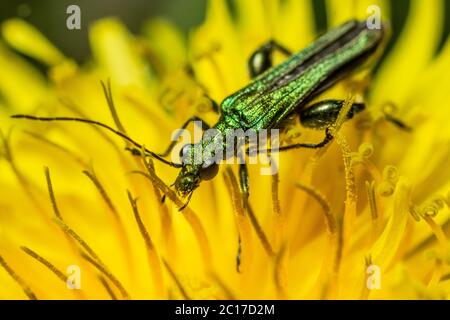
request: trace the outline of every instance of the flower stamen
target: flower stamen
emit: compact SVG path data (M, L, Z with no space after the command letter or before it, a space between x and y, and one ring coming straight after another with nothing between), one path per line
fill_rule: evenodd
M30 288L21 277L17 275L13 269L9 266L1 255L0 256L0 264L6 271L17 284L19 285L30 300L37 300L37 298L33 291Z
M179 290L184 299L189 300L191 300L185 289L181 283L177 276L169 265L167 261L164 259L162 259L162 261L168 272L170 276L171 276Z
M106 85L102 80L101 83L102 87L107 103L108 106L114 122L117 128L121 133L126 134L127 134L125 129L120 120L116 109L115 106L112 95L111 82L109 78ZM128 141L126 145L129 145Z
M212 257L211 251L208 239L206 235L205 231L201 222L198 218L196 214L190 207L186 207L182 212L183 215L193 230L196 237L199 245L201 249L204 262L206 267L209 268L211 267ZM184 204L178 197L173 190L172 190L155 174L151 172L147 173L137 170L130 172L133 174L137 174L141 175L145 177L162 192L173 202L181 208ZM146 161L144 156L144 163Z
M326 229L327 229L328 239L330 245L326 247L326 251L324 254L324 259L322 271L322 277L325 277L324 284L321 296L326 297L331 287L335 286L336 289L337 278L341 262L343 245L342 221L338 221L329 204L325 197L318 191L311 187L297 182L296 186L305 192L318 202L318 203L322 208L324 213ZM330 264L332 268L329 268Z
M57 143L41 135L31 131L25 130L23 132L29 135L33 138L42 142L58 150L72 158L73 160L83 167L87 168L88 164L80 157L71 150L70 150L64 146Z
M287 296L286 291L286 271L285 273L286 265L286 245L283 245L278 252L275 259L274 274L274 280L277 291L277 293L280 299L286 299Z
M53 210L55 215L58 219L63 220L61 214L57 205L56 200L54 193L51 179L50 174L49 168L48 167L44 167L44 170L47 183L48 191L52 205Z
M266 252L269 256L274 256L275 254L269 241L264 231L259 223L255 214L249 203L247 206L247 212L251 222L255 230L257 235L261 242Z
M112 300L117 300L117 297L111 287L103 276L99 275L98 277L101 283L107 292L110 296Z
M270 256L274 256L274 252L270 243L264 231L258 221L256 217L252 208L246 199L244 199L243 207L241 205L242 210L245 210L256 233L267 254ZM230 184L234 190L239 190L236 179L230 167L228 167L226 171ZM237 199L241 202L242 196L238 193L234 192L235 200Z
M250 263L251 259L252 249L252 241L250 228L250 223L243 206L242 199L236 179L236 178L231 169L232 168L227 167L224 173L224 179L227 187L230 194L233 207L236 217L236 223L239 237L238 242L238 252L236 260L236 268L237 272L241 272L244 265L244 271Z
M216 273L212 273L211 276L212 278L215 282L222 290L225 296L225 299L230 300L236 300L236 298L235 296L230 289Z
M122 294L123 298L128 299L129 295L120 282L108 269L106 266L95 252L77 233L61 220L57 218L52 219L63 231L63 232L67 234L78 242L81 246L89 255L84 254L86 253L81 253L81 256L86 260L92 264L100 271L106 275L116 286Z
M376 200L375 193L375 181L372 180L371 182L367 181L365 182L368 199L369 207L373 223L374 222L376 221L378 217L378 213Z
M4 156L11 168L25 194L29 197L31 201L42 215L44 216L45 212L35 196L32 190L32 186L16 165L9 143L9 134L7 138L4 136L2 131L0 129L0 139L2 140L4 148Z
M100 195L112 213L114 217L119 224L121 223L121 220L118 212L111 199L102 185L95 174L95 173L92 167L89 172L88 170L83 170L82 173L88 177L94 185L98 191Z
M273 212L274 212L276 216L280 216L281 212L279 197L279 176L278 172L272 175L272 198Z
M34 251L25 246L22 246L21 249L22 250L27 254L42 264L46 267L60 279L65 283L67 279L67 277L63 272L58 269L50 262L46 259L41 256Z
M157 251L145 226L140 216L139 211L137 205L137 199L133 198L129 190L127 190L128 197L134 214L135 219L142 237L144 239L145 245L147 249L147 255L151 270L156 283L155 288L156 286L158 296L162 295L164 291L163 280L160 265L159 257Z
M335 217L331 210L331 208L329 204L323 195L318 191L313 188L301 183L296 183L297 187L305 192L318 202L318 204L322 207L325 219L327 230L329 234L334 235L337 230L337 222Z
M172 219L169 213L168 208L160 199L162 199L161 191L155 184L151 184L154 191L155 196L160 208L161 223L162 227L162 233L164 237L167 248L170 252L175 252L176 249L174 243L174 239L173 234L174 236L172 225ZM151 157L147 157L144 163L148 173L151 175L156 175L155 170L154 163Z
M117 288L120 292L123 298L127 300L130 299L130 298L127 292L124 288L120 281L106 268L106 266L101 263L98 262L90 256L83 252L82 251L81 256L82 258L92 265L100 272L106 276Z

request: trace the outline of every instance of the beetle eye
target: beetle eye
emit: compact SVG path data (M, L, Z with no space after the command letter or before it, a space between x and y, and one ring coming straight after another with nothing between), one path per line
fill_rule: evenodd
M214 163L211 164L211 165L205 168L202 168L200 171L200 178L203 180L210 180L214 178L217 175L219 168L218 164Z

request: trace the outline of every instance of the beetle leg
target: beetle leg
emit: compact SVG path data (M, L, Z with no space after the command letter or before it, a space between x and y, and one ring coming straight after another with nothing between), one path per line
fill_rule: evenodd
M169 155L177 143L179 138L183 132L184 129L192 122L200 122L202 130L206 130L210 129L210 127L205 121L200 118L196 116L192 116L194 117L189 118L176 133L173 140L162 154L159 154L160 156L165 157Z
M211 101L212 105L212 109L216 114L220 114L220 108L217 102L213 99L207 95L204 95Z
M303 148L307 148L316 149L324 147L333 140L333 136L331 133L329 128L328 127L325 131L325 135L324 139L320 142L315 144L313 143L301 143L284 146L278 148L279 151L286 151L294 149ZM270 148L269 151L270 153Z
M245 207L246 205L248 200L249 194L249 184L248 169L246 164L242 162L239 166L239 172L240 190L243 198L244 204Z
M285 55L289 56L292 54L290 50L286 49L285 47L278 43L274 40L271 40L266 43L253 52L249 59L248 64L250 75L253 78L261 74L272 67L273 63L272 62L273 53L276 49Z
M239 174L240 190L242 197L244 210L246 210L248 206L249 191L249 187L248 170L247 165L242 161L243 162L239 164ZM241 238L239 234L238 243L238 247L236 257L236 269L240 274L241 254L242 249L241 242Z
M220 108L216 101L210 97L207 93L208 91L206 87L197 79L195 72L192 65L191 64L187 64L184 69L187 75L202 89L204 93L203 95L211 102L212 106L212 111L217 114L220 114Z
M196 121L201 123L201 127L203 131L210 129L210 127L205 121L200 118L196 116L192 116L194 117L189 118L175 134L173 141L172 141L163 153L159 154L158 155L158 156L163 157L165 157L169 155L177 143L179 138L183 132L183 131L191 122L195 122ZM141 151L139 149L132 147L134 148L125 148L129 151L134 155L141 155Z
M175 134L173 140L162 154L158 154L158 156L165 157L169 155L177 143L184 130L191 122L200 122L202 130L204 131L210 129L210 127L205 121L200 118L196 116L192 116L194 117L189 118ZM126 148L134 155L140 155L141 151L136 148Z
M324 138L321 142L317 143L301 143L284 146L274 149L261 149L256 152L260 153L262 152L266 153L277 152L281 152L290 150L294 149L305 148L316 149L324 147L333 140L333 136L331 133L329 128L328 127L325 131L325 135L326 134Z

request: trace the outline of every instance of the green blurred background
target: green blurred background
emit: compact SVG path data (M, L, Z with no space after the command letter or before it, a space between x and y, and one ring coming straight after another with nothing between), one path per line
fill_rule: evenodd
M163 16L173 21L186 34L194 27L203 21L205 14L206 0L170 0L164 1L154 0L45 0L25 1L21 0L0 0L0 22L11 17L20 17L28 21L37 27L59 48L65 53L80 62L86 60L90 54L87 33L89 24L93 21L102 17L111 16L117 16L125 23L132 32L138 33L144 21L153 16ZM410 0L391 0L393 17L391 22L395 32L393 36L395 40L407 16L410 4ZM69 42L67 38L66 17L67 19L66 8L72 4L78 4L81 10L82 29L71 31ZM318 32L326 29L327 22L325 10L325 0L311 0L314 5ZM441 47L449 35L450 29L449 19L450 15L450 1L446 1L446 10L445 31L442 36ZM229 0L231 10L233 7L233 0Z

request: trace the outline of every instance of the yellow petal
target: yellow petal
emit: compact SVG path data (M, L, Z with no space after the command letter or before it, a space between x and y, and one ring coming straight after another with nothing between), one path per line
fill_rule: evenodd
M186 50L184 41L181 33L176 27L167 20L160 18L149 20L144 27L144 33L148 40L150 50L154 50L157 54L159 59L163 59L164 65L168 70L175 70L180 68L186 60Z
M387 268L392 261L396 253L402 239L406 225L407 219L409 215L408 210L410 198L410 188L406 181L402 177L397 185L394 196L394 203L391 210L391 216L387 225L383 232L370 251L369 254L373 263L379 266L384 272L384 268Z
M359 1L351 0L327 0L326 3L327 5L328 23L329 26L335 26L340 24L350 19L365 19L369 16L374 13L373 6L379 7L382 21L389 18L390 12L388 2L383 0L357 0Z
M0 94L4 99L10 108L11 108L17 112L29 111L43 103L47 90L44 77L35 69L29 64L21 58L9 50L0 43Z
M404 29L391 54L385 62L377 76L371 95L375 103L379 104L388 100L396 103L401 108L406 107L405 104L409 94L413 93L414 83L419 80L425 68L430 62L439 42L442 30L443 16L443 1L439 0L422 1L418 0L413 0L411 4L410 14Z
M241 32L244 36L244 41L260 42L261 43L268 40L264 38L271 34L271 30L270 28L271 24L266 17L265 3L263 1L255 0L251 0L247 1L234 1L236 5L239 19L239 27Z
M64 60L64 55L40 32L32 25L18 18L14 18L6 21L2 24L2 36L8 44L17 50L44 63L49 66L53 66L58 64Z
M94 55L101 68L106 72L106 76L111 78L118 83L123 84L145 84L144 80L145 74L148 70L144 67L143 61L139 58L137 52L133 46L133 39L126 29L123 24L116 19L112 18L108 18L97 21L91 26L89 35L92 49Z
M314 37L314 22L312 5L310 1L300 0L290 0L284 2L284 4L281 8L277 21L278 28L275 34L275 39L295 52L300 50L307 45Z

